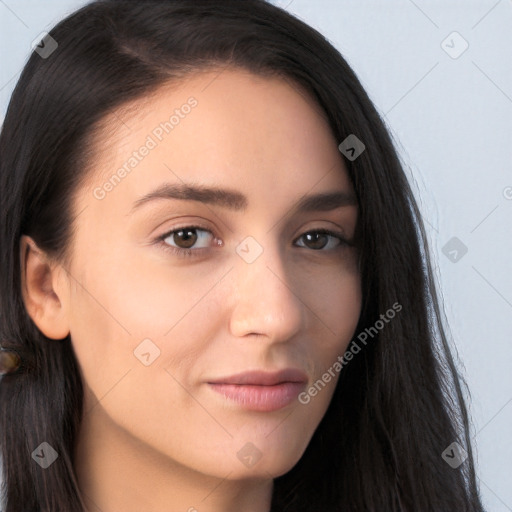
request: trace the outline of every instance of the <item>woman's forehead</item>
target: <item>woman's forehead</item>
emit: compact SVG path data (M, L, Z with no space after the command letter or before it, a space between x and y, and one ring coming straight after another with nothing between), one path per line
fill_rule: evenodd
M214 72L197 74L180 84L165 87L140 102L110 116L110 125L105 124L104 137L97 137L98 153L91 166L93 178L87 188L88 200L99 186L106 197L122 196L132 203L142 194L168 182L190 182L242 189L249 195L273 194L275 198L300 195L315 187L321 189L351 189L351 184L335 139L325 119L305 96L278 77L266 78L235 70L227 70L222 73Z

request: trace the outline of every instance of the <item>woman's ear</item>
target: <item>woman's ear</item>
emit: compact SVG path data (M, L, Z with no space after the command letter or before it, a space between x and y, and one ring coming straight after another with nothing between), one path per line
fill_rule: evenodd
M51 261L43 251L39 249L33 239L23 234L20 241L21 285L23 298L27 312L41 332L50 339L64 339L70 332L69 326L68 310L66 301L68 297L66 288L63 284L64 269Z

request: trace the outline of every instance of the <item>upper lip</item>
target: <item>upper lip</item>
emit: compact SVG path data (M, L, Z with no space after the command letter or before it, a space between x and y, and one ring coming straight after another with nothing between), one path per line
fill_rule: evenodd
M306 374L301 370L294 368L286 368L275 372L269 372L258 370L245 372L209 381L209 383L216 384L255 385L270 386L285 382L307 382L308 379Z

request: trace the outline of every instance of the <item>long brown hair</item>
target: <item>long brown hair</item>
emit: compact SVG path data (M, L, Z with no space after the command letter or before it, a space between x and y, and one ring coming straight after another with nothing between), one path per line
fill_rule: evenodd
M103 0L91 2L56 25L49 34L59 44L46 59L33 52L14 90L0 136L0 341L3 347L16 349L25 361L20 372L2 377L0 385L0 445L4 474L5 512L35 511L83 512L83 504L75 475L73 455L83 406L83 385L69 337L59 341L46 339L27 315L21 295L19 242L22 234L30 235L49 256L64 262L73 231L72 195L83 182L92 150L91 142L101 119L123 104L146 95L170 80L178 80L191 71L233 65L264 76L277 74L305 88L322 108L339 143L353 133L367 148L357 159L345 161L359 201L363 306L357 333L369 328L396 302L404 309L343 368L332 402L302 458L291 471L275 480L271 512L327 511L388 512L481 512L469 434L469 421L460 385L465 384L453 363L434 283L426 237L418 207L389 134L364 89L344 58L321 34L286 12L262 0ZM44 471L30 455L45 440L60 454L56 462ZM467 451L467 460L452 468L441 455L455 441Z

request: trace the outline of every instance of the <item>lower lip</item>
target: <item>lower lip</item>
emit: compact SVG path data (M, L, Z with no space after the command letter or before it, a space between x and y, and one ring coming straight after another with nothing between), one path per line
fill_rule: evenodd
M220 384L209 383L210 387L217 392L223 395L245 409L254 411L267 412L278 410L292 403L304 387L306 383L302 382L286 382L270 386L256 385L244 385Z

